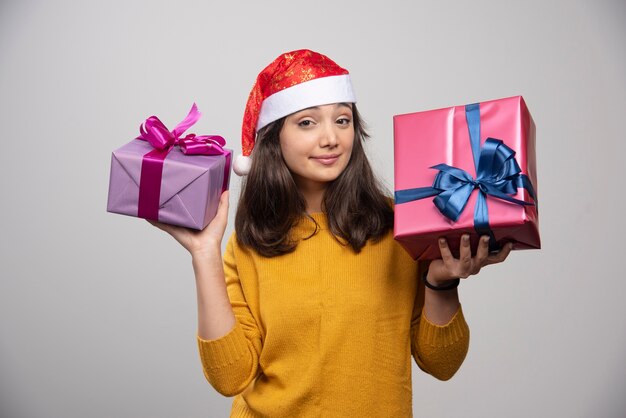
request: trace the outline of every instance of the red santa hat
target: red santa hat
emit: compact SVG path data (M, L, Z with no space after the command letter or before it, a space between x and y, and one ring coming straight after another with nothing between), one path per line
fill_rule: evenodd
M352 87L348 71L338 65L326 56L310 50L303 49L282 54L260 72L249 96L244 115L242 127L242 154L235 159L233 166L235 173L241 176L248 174L251 164L251 157L257 132L272 122L298 111L314 106L336 103L355 103L356 99Z

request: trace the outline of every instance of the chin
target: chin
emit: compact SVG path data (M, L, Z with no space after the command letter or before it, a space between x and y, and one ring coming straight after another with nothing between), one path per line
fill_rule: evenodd
M331 182L336 180L341 174L344 170L345 169L340 169L342 170L333 170L329 172L323 174L319 176L315 179L316 181L325 182Z

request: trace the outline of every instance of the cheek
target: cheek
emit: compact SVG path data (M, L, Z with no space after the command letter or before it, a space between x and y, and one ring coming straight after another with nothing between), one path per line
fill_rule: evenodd
M354 134L352 134L348 137L347 137L345 142L343 143L346 145L344 145L346 152L350 155L351 155L354 148Z
M285 159L290 158L290 159L306 157L311 153L316 143L314 136L300 135L298 136L292 136L287 138L281 139L280 144L281 151Z
M289 144L281 143L281 149L282 157L285 162L286 166L292 171L300 165L302 164L299 161L299 150L295 147Z

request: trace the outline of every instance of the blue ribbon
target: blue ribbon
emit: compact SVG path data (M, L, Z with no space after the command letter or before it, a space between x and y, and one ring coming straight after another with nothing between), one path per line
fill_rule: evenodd
M482 148L480 146L480 114L479 103L465 106L468 127L475 168L477 175L475 180L467 171L441 163L430 168L439 170L431 187L425 187L401 190L395 192L395 203L400 204L435 196L433 203L444 216L456 222L466 206L470 196L474 189L478 189L479 193L474 212L474 226L478 235L490 235L490 251L495 251L499 249L492 230L489 226L489 219L486 199L487 195L516 204L526 206L535 204L510 197L516 193L518 188L524 188L535 202L537 201L533 185L528 177L523 174L515 158L515 152L499 139L487 138Z

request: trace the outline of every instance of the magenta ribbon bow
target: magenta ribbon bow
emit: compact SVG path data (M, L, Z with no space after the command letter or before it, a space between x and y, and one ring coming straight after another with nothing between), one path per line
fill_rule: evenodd
M143 155L141 170L139 190L138 217L147 219L158 220L159 200L164 160L175 145L179 146L184 155L226 155L227 159L225 169L224 181L222 190L226 189L228 182L230 152L224 149L226 139L217 135L201 135L189 134L181 139L181 135L198 121L201 115L194 103L187 116L170 132L157 116L152 116L146 119L140 126L140 135L135 139L146 140L155 149Z

